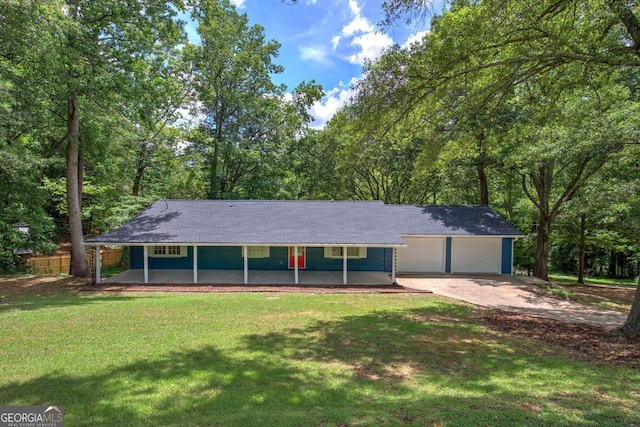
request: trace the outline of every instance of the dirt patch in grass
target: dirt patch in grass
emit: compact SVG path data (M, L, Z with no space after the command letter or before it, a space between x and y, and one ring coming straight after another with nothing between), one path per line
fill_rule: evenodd
M562 284L561 287L571 292L575 297L578 302L608 309L628 311L631 306L636 289L632 287L611 286L575 285Z
M81 287L86 285L91 282L91 278L77 278L72 276L50 275L29 275L27 276L22 275L14 277L8 276L0 277L0 294L25 294L30 293L35 294L52 293L56 293L63 290L77 290Z
M568 349L576 360L582 360L609 365L619 365L640 368L640 339L628 339L615 332L596 325L573 323L566 323L551 319L505 311L493 310L482 313L480 317L482 321L494 328L513 336L523 337L550 345L557 348Z

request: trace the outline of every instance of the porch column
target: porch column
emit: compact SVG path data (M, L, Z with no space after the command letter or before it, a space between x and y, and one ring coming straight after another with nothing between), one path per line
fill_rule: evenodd
M98 284L102 283L101 282L101 248L98 244L95 248L95 253L96 273L96 279L95 283Z
M148 246L144 245L146 246L143 246L143 267L144 283L148 283L149 279L148 254Z
M298 266L298 246L294 246L294 282L297 286L299 277Z
M343 285L346 285L347 283L347 248L345 245L343 248Z
M514 238L511 242L511 271L510 275L513 276L514 274L514 251L515 247L514 247L516 239L518 238Z
M396 284L396 247L392 248L392 283L395 284Z
M248 284L248 251L247 246L243 246L243 260L244 280L244 284Z
M198 246L194 244L193 249L193 283L197 283L198 281Z

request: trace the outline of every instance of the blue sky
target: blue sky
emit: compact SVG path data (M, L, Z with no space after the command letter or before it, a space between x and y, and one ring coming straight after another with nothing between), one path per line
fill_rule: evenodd
M312 126L321 127L352 95L352 85L361 77L364 60L377 58L383 49L394 44L404 45L420 38L425 32L426 26L397 26L383 34L376 25L383 18L381 5L383 0L299 0L295 6L279 0L231 0L238 12L247 14L251 24L258 24L264 27L267 38L276 40L281 43L280 56L274 61L285 68L284 73L272 77L276 83L285 83L291 91L302 81L314 80L323 86L326 96L322 101L313 106L311 113L316 119Z

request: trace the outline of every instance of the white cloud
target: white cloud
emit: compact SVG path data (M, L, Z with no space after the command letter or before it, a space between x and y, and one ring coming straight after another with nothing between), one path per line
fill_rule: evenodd
M245 7L244 2L245 4L245 0L231 0L231 2L236 8L241 9Z
M342 28L342 35L347 36L351 36L357 33L365 32L365 33L374 31L375 27L370 23L368 19L360 15L356 15L355 18Z
M360 15L361 11L361 9L358 4L357 1L358 0L349 0L349 7L351 11L354 15Z
M430 32L427 30L423 31L421 31L414 34L410 35L402 46L404 48L408 47L413 44L416 43L421 43L426 34Z
M309 61L321 64L330 64L331 62L327 56L327 51L321 47L311 46L299 46L300 58L304 61Z
M334 50L337 48L341 39L341 36L335 36L331 39L333 50Z
M322 100L318 101L310 108L309 112L314 118L313 124L311 122L311 127L315 129L322 129L328 121L332 118L334 114L350 101L356 95L355 84L359 81L355 77L351 79L349 87L341 82L339 87L336 87L327 92L325 96Z
M375 60L381 55L384 49L393 45L394 43L392 38L385 34L371 32L373 33L368 33L353 39L351 45L359 47L359 51L349 57L349 61L354 64L364 64L365 60Z

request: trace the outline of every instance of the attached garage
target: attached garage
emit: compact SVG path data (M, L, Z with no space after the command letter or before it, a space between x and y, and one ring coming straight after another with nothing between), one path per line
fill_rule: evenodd
M411 237L405 236L404 241L408 245L397 249L396 258L397 271L400 273L443 273L445 264L445 237Z
M493 237L452 237L451 264L451 273L501 273L502 265L502 239Z
M393 211L395 220L406 246L396 248L396 260L395 265L398 273L463 273L512 274L513 256L513 241L524 235L503 218L486 206L426 206L392 205L387 208Z

